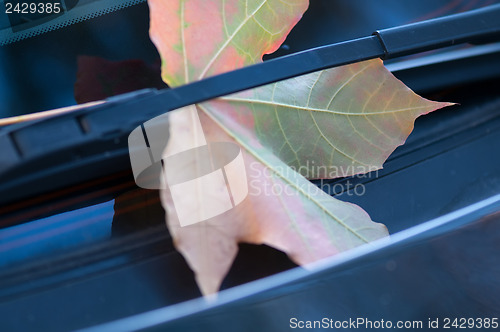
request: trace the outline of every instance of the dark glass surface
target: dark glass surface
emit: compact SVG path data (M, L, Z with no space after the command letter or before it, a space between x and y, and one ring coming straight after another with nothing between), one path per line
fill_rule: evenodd
M0 208L0 262L0 330L64 330L88 327L200 297L191 271L181 256L175 251L164 222L164 214L157 192L137 189L128 173L37 196ZM175 330L199 330L201 326L216 331L223 320L228 330L240 328L244 321L255 330L286 328L291 314L310 319L335 314L338 319L362 315L372 319L419 319L448 315L499 315L497 279L498 217L493 216L479 221L472 218L469 225L457 225L446 234L429 234L409 243L388 249L314 275L297 269L290 272L299 279L283 285L277 282L266 292L180 320L172 319L163 326ZM499 81L478 79L478 84L428 90L428 98L460 102L461 106L440 111L419 119L407 143L398 149L379 173L360 179L343 179L318 183L326 192L365 208L375 221L384 222L394 234L500 193L500 157L494 151L500 143L500 103L497 89ZM148 22L146 5L142 4L118 12L0 48L0 116L17 115L74 104L73 89L78 54L97 55L111 60L140 59L152 65L159 57L147 37ZM312 0L310 9L275 56L368 34L373 30L486 5L496 1L429 1L425 2L373 1L345 2ZM285 255L266 246L243 245L222 287L226 289L296 267ZM343 189L347 181L365 184L366 193L358 197ZM207 308L198 303L190 313ZM55 318L54 312L65 313Z

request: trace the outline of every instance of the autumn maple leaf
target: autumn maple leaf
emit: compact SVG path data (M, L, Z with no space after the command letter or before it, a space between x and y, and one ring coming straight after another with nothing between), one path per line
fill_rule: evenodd
M249 194L238 206L216 217L182 228L169 188L162 191L162 202L167 212L167 223L175 244L195 273L197 282L204 294L216 293L236 254L238 242L265 244L286 252L296 263L304 265L386 236L388 231L382 224L374 223L360 207L334 199L320 190L305 178L329 178L364 173L381 168L383 163L396 147L403 144L412 129L416 117L448 105L426 100L415 94L383 67L379 59L318 72L217 99L171 112L169 118L170 139L164 153L165 157L212 142L233 142L241 148L248 181ZM262 55L276 50L307 8L308 0L170 0L149 0L151 22L150 35L162 58L162 77L167 84L173 87L262 61ZM206 199L202 191L185 192L184 203L195 207ZM195 172L197 166L194 162L188 166Z

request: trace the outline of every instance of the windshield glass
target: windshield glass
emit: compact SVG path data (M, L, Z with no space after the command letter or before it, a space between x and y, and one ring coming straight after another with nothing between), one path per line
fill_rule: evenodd
M237 56L230 53L246 42L246 31L233 48L230 33L220 49L203 55L207 62L197 67L200 55L179 50L188 47L197 48L207 20L189 35L196 43L178 43L174 38L165 41L174 56L161 50L162 58L151 40L149 2L167 3L171 0L0 0L0 303L35 298L34 307L57 311L40 305L46 298L63 299L67 287L70 301L100 294L87 302L98 315L86 322L78 308L66 329L79 328L201 297L193 256L210 263L219 249L235 263L229 262L219 289L225 289L310 263L296 258L319 253L318 260L390 234L419 232L437 219L500 193L499 157L490 148L500 144L500 110L498 101L500 41L480 40L480 44L462 44L382 61L388 48L374 31L489 6L500 0L311 0L309 8L287 36L275 43L274 53L262 55L265 62L252 73L257 78L278 62L287 74L292 62L267 61L324 45L350 41L340 46L355 45L360 40L376 44L377 55L342 66L322 70L209 100L219 88L239 86L231 78L213 85L213 75L234 69L246 60L247 49ZM437 248L422 255L422 266L444 247L452 248L435 232ZM377 263L383 273L395 271L397 265L383 257ZM161 74L166 59L180 63L163 81ZM209 80L185 87L194 77ZM30 325L52 317L40 315ZM407 263L405 273L418 277ZM301 52L320 59L320 52ZM480 228L481 222L471 218L466 219ZM450 230L464 226L450 222ZM253 82L250 74L239 81ZM133 301L120 300L121 295L129 296ZM274 1L284 7L289 1ZM168 18L175 21L177 11Z
M17 0L4 0L0 14L0 117L4 118L102 100L117 95L145 88L167 89L160 77L160 57L149 37L149 8L144 0L56 0L52 2L37 0L29 3ZM134 230L160 226L164 229L164 212L157 192L137 188L130 173L123 173L122 168L110 168L105 176L60 190L47 189L29 199L1 207L0 238L5 239L0 248L3 258L0 262L1 267L16 264L52 253L60 253L129 233ZM333 1L312 1L309 9L279 49L273 54L263 57L267 59L327 44L370 35L374 30L409 23L489 5L496 1L408 1L403 4L399 1L386 0L382 2L364 1L349 2ZM338 194L335 180L325 184L321 182L316 184L331 194ZM136 222L147 214L151 215L147 222ZM19 174L30 168L16 167ZM22 224L29 221L31 225L26 230ZM86 130L84 120L80 126Z

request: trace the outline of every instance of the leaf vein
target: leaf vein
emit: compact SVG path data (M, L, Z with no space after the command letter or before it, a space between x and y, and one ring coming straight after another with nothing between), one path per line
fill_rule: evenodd
M268 0L264 0L249 16L247 11L248 7L248 2L246 2L246 17L229 37L222 45L216 53L212 57L208 62L204 69L199 76L197 80L204 78L208 71L215 62L222 52L232 41L240 31L255 14L265 5Z

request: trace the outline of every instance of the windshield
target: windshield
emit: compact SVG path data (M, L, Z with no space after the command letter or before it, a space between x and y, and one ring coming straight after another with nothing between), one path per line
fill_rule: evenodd
M203 199L206 221L216 214L222 215L252 195L252 182L247 191L238 191L242 179L256 169L247 166L247 175L237 172L245 168L241 150L252 149L259 152L255 165L270 157L259 145L267 143L281 153L286 149L288 137L277 137L282 124L278 115L270 130L266 121L255 123L255 132L241 130L238 145L222 140L213 144L198 136L194 145L168 156L176 166L162 181L172 180L172 201L165 200L165 183L148 183L149 170L165 170L164 160L155 160L155 156L164 152L169 133L155 131L163 118L157 114L139 122L133 115L150 116L144 101L174 116L190 108L170 110L153 99L160 92L175 92L161 78L162 59L150 38L150 13L147 0L0 0L0 232L0 300L37 292L58 284L88 278L147 261L147 272L133 275L145 285L144 292L155 298L155 289L166 274L178 284L195 284L194 278L183 258L175 250L169 230L166 206L182 205L187 216L179 222L182 227L201 222L192 218L189 198L199 189L193 184L197 177L186 171L192 159L200 155L209 161L194 170L205 175L215 173L229 195L223 197L227 206L216 206L221 197ZM411 135L395 143L383 168L360 176L348 172L325 179L321 177L303 177L304 182L313 192L365 207L374 221L383 222L392 235L496 194L500 187L497 162L476 162L492 157L488 146L500 144L498 104L487 103L497 95L499 68L491 65L500 56L500 43L481 45L460 45L382 62L398 84L405 84L428 99L461 103L462 109L447 108L418 119ZM264 61L320 46L372 35L374 31L497 4L500 0L379 0L338 1L334 0L311 0L309 8L275 53L263 55ZM297 267L284 253L263 251L265 267L254 266L252 273L238 272L239 264L234 265L237 278L224 282L222 289ZM172 291L173 297L163 298L152 304L141 298L136 308L120 308L113 319L198 297L200 291L193 286L189 292ZM357 128L346 120L336 123L338 130L331 130L326 121L311 116L311 127L318 128L318 141L328 129L340 139L351 135L344 128ZM222 122L226 132L241 129L227 104L228 117L197 119L203 123ZM244 116L256 111L255 100L226 96L231 103L247 102ZM346 115L358 98L344 98L339 116ZM259 96L261 105L275 104L274 91ZM51 122L38 121L54 110L62 115ZM293 143L300 147L306 139L296 130ZM373 134L373 124L358 124L377 139L384 135ZM286 161L300 170L300 165L280 156L277 166ZM290 201L290 221L299 209ZM321 154L311 149L305 152L312 159ZM284 84L281 96L294 96ZM381 148L375 145L365 151L368 156ZM390 104L388 100L374 98L373 104ZM279 202L266 212L272 219ZM64 117L69 110L77 109L74 118ZM169 274L172 264L183 273ZM290 118L288 130L294 131L294 120ZM336 92L329 102L325 99L325 109L329 109ZM337 142L325 140L334 151ZM310 85L309 101L317 78ZM164 140L155 147L158 136ZM91 323L106 321L101 317ZM394 113L406 106L398 106Z

